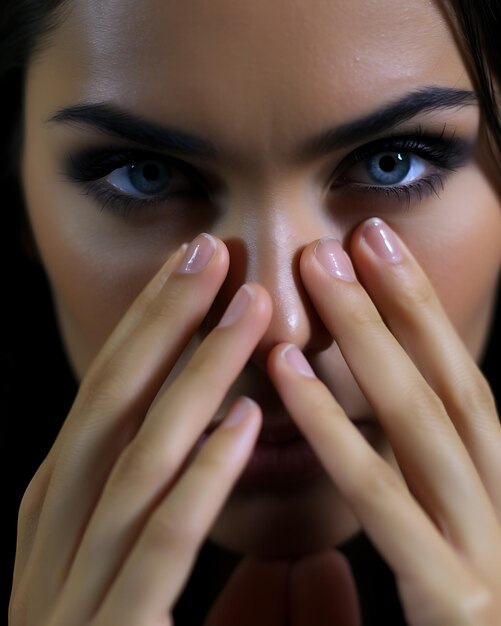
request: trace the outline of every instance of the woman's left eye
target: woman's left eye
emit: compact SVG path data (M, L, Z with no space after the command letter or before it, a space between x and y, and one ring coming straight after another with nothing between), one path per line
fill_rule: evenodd
M430 170L430 164L424 159L410 152L396 152L386 151L371 155L345 170L341 177L341 182L356 184L362 186L370 186L391 187L408 185L421 178Z

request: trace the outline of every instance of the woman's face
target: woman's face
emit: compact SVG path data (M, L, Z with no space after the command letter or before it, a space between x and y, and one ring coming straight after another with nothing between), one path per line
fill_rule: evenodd
M230 273L206 321L186 351L187 358L210 329L239 285L248 280L258 281L269 290L275 306L272 321L248 365L234 385L222 410L239 394L257 398L266 420L290 420L267 376L264 362L271 347L280 342L296 342L350 417L376 420L342 357L307 298L299 278L298 259L304 245L329 234L346 242L355 226L370 216L382 217L399 233L427 272L457 330L476 359L480 357L486 338L501 259L501 210L484 133L469 74L444 13L431 1L371 0L240 2L229 0L170 2L163 0L108 1L74 0L44 52L34 59L27 73L23 181L30 222L51 284L62 336L74 371L80 379L131 302L175 248L206 230L227 243L231 258ZM213 529L211 538L232 549L267 554L298 553L336 544L353 534L359 527L328 478L294 489L235 490ZM188 144L193 148L207 141L218 149L218 156L182 153L161 143L168 135L166 127L201 138ZM103 126L117 119L108 113L121 110L155 127L132 140ZM371 443L394 465L389 445L375 423ZM333 129L322 150L305 149L326 130ZM132 130L133 124L115 124L114 131ZM77 179L98 178L91 185ZM61 110L87 104L71 113Z

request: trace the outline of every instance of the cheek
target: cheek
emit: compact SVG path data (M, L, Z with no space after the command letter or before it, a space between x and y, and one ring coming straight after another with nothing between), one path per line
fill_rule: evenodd
M148 231L148 236L141 236L117 217L100 213L97 207L87 198L80 196L56 181L57 175L46 165L48 158L41 159L36 149L30 150L28 144L23 165L24 190L30 222L51 287L60 328L67 353L76 375L80 379L105 340L138 294L178 244L171 236L160 236L153 231Z
M434 208L434 217L417 218L408 231L402 227L401 234L421 264L435 288L452 322L473 354L478 357L487 333L501 264L501 207L499 198L478 170L472 168L463 174L450 192L444 193Z

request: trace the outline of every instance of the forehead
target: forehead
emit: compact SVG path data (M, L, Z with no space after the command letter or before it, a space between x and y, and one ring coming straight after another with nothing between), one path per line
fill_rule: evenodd
M416 88L433 84L472 88L449 25L436 2L428 0L280 0L189 0L73 0L68 15L53 37L53 44L41 59L40 69L51 67L43 82L47 98L54 100L54 108L82 101L113 102L156 120L166 121L216 140L222 146L240 143L264 153L323 128L366 113Z

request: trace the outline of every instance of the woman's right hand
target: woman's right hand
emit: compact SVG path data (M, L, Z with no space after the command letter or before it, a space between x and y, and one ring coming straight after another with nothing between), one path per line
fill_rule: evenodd
M82 381L76 399L56 441L26 491L20 508L18 540L10 614L10 626L47 626L172 624L172 608L186 583L199 550L251 454L261 423L261 409L252 401L242 397L233 404L225 418L192 459L190 454L267 328L271 317L271 297L257 284L241 286L218 326L208 334L183 370L165 389L161 387L177 360L206 315L228 272L229 254L222 242L201 234L188 249L180 247L137 298L104 345ZM242 420L231 426L227 418L241 416Z

